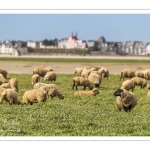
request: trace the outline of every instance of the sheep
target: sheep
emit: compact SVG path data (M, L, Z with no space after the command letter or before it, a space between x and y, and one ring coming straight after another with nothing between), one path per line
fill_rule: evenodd
M105 78L107 78L108 81L109 75L109 70L107 68L101 67L103 68L99 69L99 72L102 72L102 79Z
M33 85L39 82L40 82L40 78L39 74L33 74L31 80L31 84Z
M150 79L150 69L146 69L145 71L144 78L148 80Z
M93 72L91 72L88 77L89 82L93 84L94 86L98 88L99 87L100 87L102 79L103 78L99 75Z
M44 80L47 81L54 81L55 82L56 81L56 77L57 77L56 73L55 73L51 71L49 73L48 71L44 77Z
M134 75L135 71L132 70L129 68L125 68L127 69L123 69L121 72L121 75L120 80L123 79L124 81L124 78L130 78L130 79L135 76Z
M81 73L81 77L88 78L89 75L92 70L85 68L84 67Z
M82 73L83 68L75 68L74 71L74 76L77 75L77 76L81 76L81 71Z
M94 88L90 91L78 91L73 94L76 96L97 96L95 95L99 94L99 90L96 88Z
M94 66L96 67L92 66L87 69L90 69L92 71L97 71L102 68L100 67L98 67Z
M126 112L129 112L136 106L137 102L137 98L135 94L126 90L127 89L118 89L118 90L114 92L114 96L117 96L116 102L117 106L120 111L123 110Z
M131 89L132 89L132 93L135 87L135 86L134 82L131 80L127 80L123 82L121 88L121 89L125 89L129 91Z
M12 89L7 89L3 90L2 94L1 92L0 103L2 103L4 99L5 100L8 102L10 103L8 104L15 104L19 105L20 103L19 99L18 101L18 96L16 91Z
M138 77L145 78L145 71L135 71L134 76L134 77Z
M0 68L0 74L2 74L3 75L5 79L10 79L10 77L7 71L2 68Z
M53 71L53 69L49 67L44 67L46 66L42 67L37 67L33 68L33 74L38 74L43 77L45 76L48 71Z
M41 89L31 89L33 90L29 90L25 91L25 92L22 98L24 99L22 100L24 104L28 104L32 105L34 103L39 103L46 102L47 98L47 92L45 90Z
M0 74L0 85L7 82L6 81L6 80L2 74Z
M36 83L34 86L34 89L37 89L42 87L46 87L51 88L52 86L55 90L53 94L50 94L51 98L52 99L54 99L52 98L56 96L60 99L64 99L64 97L55 84L49 84L38 82L40 83Z
M74 77L73 79L73 83L72 88L73 90L75 85L77 91L77 86L84 86L84 90L83 88L84 91L87 86L91 91L93 88L94 88L92 84L93 83L90 83L88 79L83 77Z
M18 91L18 80L17 82L16 78L13 78L9 80L10 87L16 91Z
M143 87L143 90L146 86L148 89L148 85L147 80L140 77L134 77L129 80L133 81L136 86L140 86L142 90Z
M5 89L11 88L10 84L8 83L3 83L0 87L1 88L7 88Z

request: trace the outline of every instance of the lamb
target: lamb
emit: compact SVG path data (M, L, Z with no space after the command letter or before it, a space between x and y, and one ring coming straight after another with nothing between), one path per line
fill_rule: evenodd
M46 66L42 67L37 67L33 68L33 74L38 74L43 77L45 76L48 71L53 71L53 69L49 67L44 67Z
M81 76L81 71L82 73L83 68L75 68L74 71L74 76L77 75L77 76Z
M18 91L18 80L17 82L16 78L13 78L9 80L10 87L16 91Z
M44 77L44 80L47 81L54 81L55 82L56 81L56 77L57 77L56 73L55 73L52 71L49 72L48 71Z
M94 88L92 84L93 83L90 83L88 79L83 77L74 77L73 79L73 83L72 88L73 90L75 85L77 91L77 86L84 86L84 91L87 86L91 91L93 88Z
M98 88L98 86L99 88L102 80L102 77L99 75L93 72L92 71L88 77L89 82L93 84L94 86Z
M0 68L0 74L2 74L3 75L5 79L10 79L10 77L7 71L2 68Z
M135 87L135 86L134 82L131 80L127 80L123 82L121 88L121 89L125 89L129 91L131 89L132 89L132 93Z
M4 99L5 100L8 102L10 103L8 104L15 104L19 105L20 103L19 99L18 101L18 96L16 91L12 89L7 89L3 90L2 94L1 92L0 103L2 103Z
M143 90L146 86L148 89L148 85L147 80L140 77L134 77L129 80L133 81L136 86L140 86L142 90L143 87Z
M118 89L118 90L114 92L114 96L117 96L116 102L117 104L117 106L120 111L123 110L126 112L130 112L137 104L137 98L135 94L126 90L127 89Z
M81 73L81 77L88 78L89 75L92 70L85 68L84 67Z
M55 89L53 94L50 94L51 98L52 99L54 99L52 98L56 96L60 99L64 99L64 97L55 84L49 84L38 82L40 83L36 83L34 86L34 89L37 89L42 87L46 87L50 88L53 87Z
M41 89L34 89L30 90L27 90L24 94L22 98L23 98L23 102L24 104L28 104L32 105L34 103L39 103L46 102L47 98L47 92L45 90Z
M90 91L78 91L73 94L76 96L97 96L95 95L99 94L99 90L96 88L94 88Z
M31 83L33 85L39 82L40 82L40 78L39 74L33 74L31 80L32 80Z
M124 78L130 78L130 79L135 76L134 75L135 71L132 70L129 68L125 68L127 69L123 69L121 72L121 75L120 80L123 79L124 81Z
M6 80L2 74L0 74L0 85L6 82Z

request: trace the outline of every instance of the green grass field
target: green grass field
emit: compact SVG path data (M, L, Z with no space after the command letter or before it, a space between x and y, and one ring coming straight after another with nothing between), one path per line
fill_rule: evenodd
M44 104L40 104L36 103L32 105L10 105L4 101L0 106L1 113L0 122L0 136L150 136L150 118L150 97L147 96L148 89L140 89L140 87L136 87L134 91L137 97L138 101L137 105L131 112L127 113L123 111L120 112L117 108L116 103L116 97L112 94L122 85L120 84L124 81L120 81L119 75L110 75L109 79L104 79L99 89L100 92L101 93L94 97L76 97L73 95L76 90L72 88L72 80L74 76L71 74L66 75L64 74L58 74L57 79L55 83L65 97L64 100L59 100L57 96L52 100L49 98ZM31 78L32 74L10 74L11 76L16 78L19 83L19 87L18 96L20 101L22 102L22 97L25 91L33 88L31 84ZM78 87L78 90L82 90L84 87ZM45 82L44 81L41 77L41 82ZM46 82L49 83L54 83L52 82Z

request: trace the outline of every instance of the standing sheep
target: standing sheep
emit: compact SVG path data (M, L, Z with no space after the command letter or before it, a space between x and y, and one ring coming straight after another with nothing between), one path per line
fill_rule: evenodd
M0 103L2 103L4 99L5 100L8 102L10 103L8 104L18 104L19 106L20 102L18 99L18 96L16 91L12 89L7 89L3 90L2 94L1 92Z
M130 78L130 80L133 76L134 78L134 73L136 72L130 69L131 68L127 68L121 71L121 75L120 80L123 79L124 81L124 78Z
M0 85L6 82L6 80L2 74L0 74Z
M129 80L133 81L136 86L140 86L141 88L142 90L142 88L145 89L143 88L148 87L148 85L147 80L140 77L134 77Z
M38 82L40 83L36 83L34 86L34 89L37 89L42 87L46 87L50 88L53 87L55 89L53 94L51 96L50 94L51 98L52 99L54 99L52 98L56 96L60 99L64 99L64 97L55 84L49 84Z
M40 78L39 74L33 74L31 80L32 80L31 84L33 85L39 82L40 82Z
M2 74L3 75L5 79L10 79L10 77L7 71L1 68L0 69L0 74Z
M150 79L150 69L146 69L145 71L144 78L148 80Z
M90 83L88 79L83 77L74 77L73 80L73 84L72 88L73 90L75 85L77 91L77 86L84 86L84 91L86 87L89 87L90 91L91 90L94 88L92 84L93 83Z
M13 78L9 80L10 87L16 91L18 91L18 80L17 82L16 78Z
M47 92L45 90L41 89L34 89L32 90L28 90L24 93L23 98L23 103L32 105L33 103L37 103L46 102L47 98Z
M135 87L135 86L134 82L131 80L127 80L123 82L121 88L121 89L125 89L129 91L131 89L132 89L132 93Z
M77 75L77 76L81 76L81 75L83 68L75 68L74 71L74 76Z
M102 72L102 79L107 78L108 81L109 75L109 70L107 68L101 67L103 68L99 69L99 72Z
M94 88L90 91L78 91L73 94L76 96L97 96L95 95L99 94L99 90L96 88Z
M48 71L44 77L44 80L47 81L54 81L55 82L56 81L56 77L58 77L55 75L57 74L52 71L49 72Z
M126 90L127 89L118 89L115 93L114 91L114 96L117 96L117 101L116 99L117 106L120 111L123 110L127 112L129 112L135 107L137 103L137 99L135 94Z

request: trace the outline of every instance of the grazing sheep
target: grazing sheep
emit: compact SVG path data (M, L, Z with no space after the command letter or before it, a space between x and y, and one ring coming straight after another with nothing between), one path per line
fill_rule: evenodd
M3 83L0 87L1 88L5 88L6 89L11 88L10 84L8 83Z
M81 76L81 71L82 73L83 68L75 68L74 71L74 76L77 75L77 76Z
M121 75L120 80L123 79L124 81L124 78L130 78L134 77L134 75L135 71L134 71L129 68L127 68L121 71Z
M33 85L39 82L40 82L40 78L39 74L33 74L31 80L32 80L31 84Z
M132 77L134 78L129 79L133 81L136 86L140 86L142 90L143 87L143 90L146 86L148 89L148 85L147 80L140 77Z
M55 83L56 79L57 76L55 75L57 74L51 71L49 73L48 71L44 77L44 80L47 81L54 81Z
M109 70L107 68L103 67L100 69L99 68L99 72L102 72L102 79L107 78L108 81L109 75Z
M88 77L89 82L93 84L94 86L98 88L98 86L99 88L102 80L102 77L99 75L93 72L91 72Z
M2 74L3 75L5 79L10 79L10 77L7 71L1 68L0 69L0 74Z
M90 91L78 91L73 94L76 96L97 96L95 95L99 94L99 90L96 88L94 88Z
M35 89L31 90L27 90L24 94L22 98L23 98L23 103L32 105L33 103L37 103L46 102L47 98L47 92L45 90L41 89Z
M144 78L148 80L150 79L150 69L146 69L145 71Z
M46 87L50 88L53 87L55 89L53 94L48 95L51 96L51 99L54 99L52 98L56 96L60 99L64 99L64 97L55 84L49 84L38 82L40 83L36 83L34 86L34 89L37 89L42 87Z
M92 70L85 68L84 67L81 73L81 77L88 78L89 75Z
M10 103L8 104L18 104L19 106L20 102L18 99L18 96L16 91L12 89L7 89L3 90L2 94L1 92L0 103L2 103L4 99L5 100L8 102Z
M6 82L6 80L2 74L0 74L0 84L2 84Z
M17 82L16 78L13 78L9 80L10 87L16 91L18 91L18 80Z
M145 76L145 71L135 71L134 76L135 77L139 77L144 78Z
M121 88L121 89L125 89L129 91L131 89L132 89L132 93L135 87L135 86L134 82L131 80L127 80L123 82Z
M46 66L42 67L37 67L33 68L33 74L38 74L43 77L45 76L48 71L53 71L53 69L49 67L44 67Z
M73 84L72 88L73 90L75 85L77 91L77 86L84 86L84 91L86 87L89 87L90 91L91 90L94 88L92 84L93 83L90 83L88 79L83 77L74 77L73 80Z
M116 102L117 104L117 106L120 111L123 110L127 112L129 112L135 107L137 103L137 99L135 94L126 90L127 89L118 89L115 93L114 91L114 96L117 96Z

